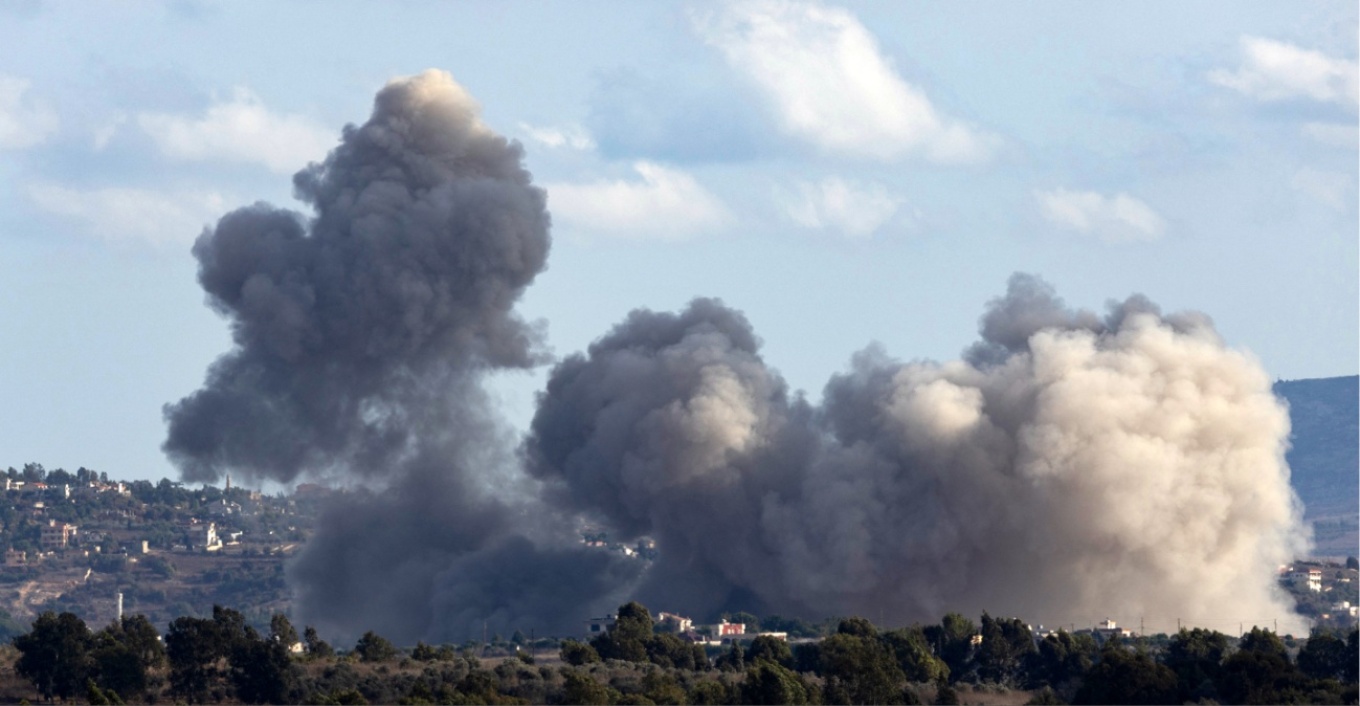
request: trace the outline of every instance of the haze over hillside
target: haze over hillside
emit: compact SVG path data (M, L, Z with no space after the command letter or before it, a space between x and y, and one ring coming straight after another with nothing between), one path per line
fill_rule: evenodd
M1305 506L1305 519L1314 525L1317 555L1357 555L1357 519L1360 515L1360 407L1358 401L1360 376L1341 377L1277 382L1274 386L1275 393L1288 402L1292 424L1291 449L1286 457L1292 470L1291 482Z

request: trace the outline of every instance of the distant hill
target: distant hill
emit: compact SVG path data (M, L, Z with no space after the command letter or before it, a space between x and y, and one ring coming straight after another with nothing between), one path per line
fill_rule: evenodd
M1316 553L1325 556L1351 556L1359 554L1357 527L1360 522L1360 376L1284 381L1274 384L1274 392L1288 403L1292 425L1291 448L1287 456L1292 472L1292 484L1305 506L1305 518L1313 523L1317 542Z

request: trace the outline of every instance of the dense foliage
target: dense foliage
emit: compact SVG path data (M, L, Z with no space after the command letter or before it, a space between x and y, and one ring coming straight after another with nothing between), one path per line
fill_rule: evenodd
M560 663L542 664L521 634L503 644L504 656L483 660L475 648L419 644L405 651L374 632L365 633L351 650L337 653L308 626L301 636L282 613L272 617L268 634L259 633L238 611L214 606L211 618L182 617L172 621L161 642L153 625L142 616L128 617L94 633L74 614L45 613L12 642L19 655L13 667L39 698L106 703L172 701L185 703L702 704L882 704L957 703L963 695L1024 689L1031 703L1357 703L1358 633L1318 632L1307 640L1285 640L1258 628L1238 639L1198 628L1157 639L1126 641L1085 632L1034 635L1022 621L982 615L979 624L953 613L937 624L882 630L863 618L840 619L823 637L789 642L767 634L711 650L673 634L657 632L648 609L635 602L621 607L612 628L588 642L560 641ZM753 615L746 624L762 625Z

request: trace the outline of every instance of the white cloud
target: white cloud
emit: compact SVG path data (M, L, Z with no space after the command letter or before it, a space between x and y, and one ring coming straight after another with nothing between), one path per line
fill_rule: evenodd
M998 140L941 115L923 92L900 77L890 59L882 54L873 35L851 13L839 8L777 0L759 0L730 5L715 13L695 16L695 26L705 41L719 49L732 67L746 75L773 105L782 131L831 153L855 157L888 160L915 154L940 163L976 162L987 158Z
M169 193L137 188L115 187L88 189L71 188L49 183L37 183L27 187L27 196L40 209L78 223L90 234L102 240L117 243L140 243L160 247L183 245L192 242L206 226L224 213L226 200L216 192L193 192L185 191Z
M1256 100L1265 102L1292 99L1307 99L1355 107L1357 102L1357 73L1360 69L1355 62L1329 57L1324 54L1283 42L1258 37L1244 36L1240 41L1243 56L1241 67L1235 71L1221 69L1210 72L1208 78L1212 83L1232 89Z
M869 237L897 213L902 201L880 184L860 184L829 176L819 182L800 182L797 186L797 195L779 195L789 219L804 228L829 230L853 237Z
M566 183L548 184L549 206L553 217L583 229L621 236L679 238L721 226L729 220L728 212L719 200L687 173L640 160L633 167L640 177L639 181L602 181L580 184Z
M29 99L25 96L30 84L28 80L0 74L0 149L22 149L39 145L58 130L59 120L56 112L44 102Z
M1352 176L1341 172L1333 172L1304 168L1295 173L1291 180L1291 187L1337 211L1344 211L1355 197L1356 183Z
M121 112L115 114L109 121L95 130L92 136L92 145L95 151L101 151L105 149L113 138L127 121L127 115Z
M519 126L521 132L534 141L552 148L566 147L577 150L589 150L595 148L595 142L589 133L583 128L578 125L570 125L563 127L537 127L521 122Z
M1064 228L1096 236L1107 242L1149 241L1159 238L1165 230L1165 221L1152 208L1142 201L1123 193L1107 196L1091 191L1075 191L1059 188L1049 191L1035 193L1041 212L1047 220Z
M1360 148L1360 126L1354 123L1340 123L1308 122L1303 125L1301 129L1303 136L1325 145L1353 150Z
M236 88L230 101L214 103L201 117L146 113L138 116L138 124L156 142L162 153L171 158L189 161L222 160L263 165L276 172L287 173L302 168L311 161L320 161L339 140L336 132L302 116L273 114L246 88Z

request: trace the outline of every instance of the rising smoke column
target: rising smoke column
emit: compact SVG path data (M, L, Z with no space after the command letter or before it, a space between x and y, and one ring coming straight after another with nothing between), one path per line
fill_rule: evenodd
M1069 308L1039 279L1018 274L981 319L982 338L960 361L899 363L873 347L855 356L851 370L830 380L819 408L787 393L783 380L760 359L757 338L743 317L713 300L697 300L679 315L637 311L587 351L556 366L525 446L532 474L547 481L557 500L605 522L623 539L646 533L656 538L662 555L640 590L657 607L705 614L731 607L810 615L857 613L890 622L937 619L944 611L1017 615L1036 622L1088 624L1107 616L1165 631L1182 621L1225 629L1239 621L1304 629L1272 577L1275 569L1307 545L1283 457L1289 421L1256 360L1225 346L1206 317L1196 314L1165 315L1141 295L1111 305L1105 317Z
M213 481L227 471L287 483L303 477L332 477L372 487L336 500L320 519L316 535L289 569L300 617L337 636L373 629L399 641L459 639L483 630L573 625L584 606L627 578L609 557L552 545L554 538L571 538L564 521L519 495L493 492L514 469L514 444L480 386L485 372L528 367L542 359L539 333L516 315L513 305L545 265L550 242L546 198L522 165L522 149L481 124L475 101L445 73L431 71L384 86L365 125L346 127L339 145L324 160L295 175L296 195L312 209L311 217L260 203L234 211L197 239L193 251L210 305L230 320L235 347L212 364L203 388L164 410L170 431L164 449L187 481Z
M212 481L229 469L253 479L340 478L362 489L336 498L289 572L300 618L335 636L373 629L398 641L449 640L524 627L567 635L581 617L627 598L638 567L571 544L579 519L605 523L617 540L652 535L662 552L635 592L652 607L704 615L735 608L809 616L858 613L887 623L936 619L947 610L1015 615L1050 624L1145 618L1150 629L1277 620L1286 631L1302 628L1272 580L1273 569L1306 546L1283 458L1289 422L1256 361L1224 345L1205 316L1163 313L1139 295L1113 305L1105 316L1067 308L1040 279L1018 275L981 318L981 338L959 361L902 363L871 347L829 382L818 406L793 393L760 356L758 337L743 316L716 300L700 299L678 314L637 311L588 349L557 364L520 452L481 388L486 373L542 361L538 333L515 314L514 304L544 266L549 244L545 197L522 167L521 149L480 124L475 103L445 74L429 72L385 86L367 123L346 129L337 149L294 179L311 217L259 203L227 215L193 247L209 302L231 322L235 347L211 366L203 389L168 407L166 451L188 481Z

